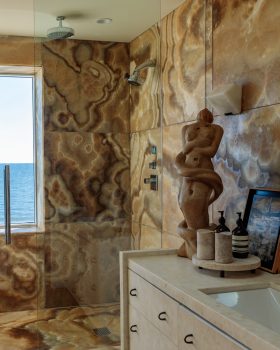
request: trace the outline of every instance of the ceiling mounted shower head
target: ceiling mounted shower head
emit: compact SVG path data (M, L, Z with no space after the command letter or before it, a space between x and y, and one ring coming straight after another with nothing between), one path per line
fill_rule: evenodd
M60 39L65 39L70 37L74 35L74 31L72 28L68 27L63 27L62 22L65 18L64 16L59 16L56 18L58 22L59 20L59 26L51 28L47 31L47 36L48 38L53 40Z
M130 85L139 86L141 86L144 82L144 81L140 76L139 72L145 68L154 67L156 66L156 60L150 60L145 62L139 66L136 67L133 72L130 76L128 74L127 80Z

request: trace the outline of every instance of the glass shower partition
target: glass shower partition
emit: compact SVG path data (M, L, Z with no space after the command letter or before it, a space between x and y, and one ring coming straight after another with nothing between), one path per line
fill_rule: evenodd
M119 252L130 248L137 239L132 239L132 222L141 225L132 204L137 202L137 193L131 191L131 132L141 131L141 127L131 127L131 99L136 99L137 89L131 94L133 88L126 80L137 66L150 59L157 59L157 70L142 70L139 75L142 84L156 73L159 78L160 67L159 34L160 0L148 1L129 0L103 1L84 0L79 2L72 0L55 1L34 0L35 8L34 16L35 21L36 64L42 67L42 117L43 129L42 140L44 147L44 223L45 229L43 246L44 262L42 279L44 283L44 305L39 306L36 330L46 348L89 349L97 346L115 349L120 344L119 301ZM149 31L148 41L133 58L130 53L132 42L145 31ZM145 169L139 169L139 193L151 191L143 182ZM159 95L159 81L152 83L152 94ZM160 115L157 111L157 127L160 122ZM138 115L145 120L149 115ZM159 110L159 100L154 107ZM149 96L149 91L142 96ZM150 144L148 135L146 143ZM152 191L150 197L157 193ZM151 47L150 40L155 42Z

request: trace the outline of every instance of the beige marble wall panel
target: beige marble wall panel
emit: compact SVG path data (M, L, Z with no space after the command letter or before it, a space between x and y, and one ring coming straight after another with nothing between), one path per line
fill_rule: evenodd
M139 224L141 223L132 222L132 228L131 247L133 250L154 249L160 249L161 247L161 231L157 230L152 227L144 225Z
M229 117L220 117L215 120L224 128L224 135L215 160L215 167L217 172L221 175L224 186L224 191L218 200L213 205L214 217L217 221L217 210L226 210L226 215L228 223L232 229L235 225L237 211L244 211L249 188L260 187L265 187L280 188L280 105L275 106L266 107L254 110L239 116Z
M167 248L174 249L178 249L184 242L184 241L179 235L166 232L163 232L162 235L162 247L163 249Z
M7 36L0 36L0 66L11 66L15 65L20 66L32 66L40 64L40 44L36 43L36 46L34 38L29 37ZM34 59L36 53L36 63Z
M279 39L280 31L280 2L277 0L251 0L243 1L221 0L213 0L213 83L214 87L220 86L224 84L237 82L243 84L243 110L247 110L259 106L269 105L280 102L279 96L280 80L280 61L279 57L280 43Z
M47 225L47 230L45 242L45 252L46 282L47 290L62 290L72 296L76 303L81 305L90 304L98 304L108 302L114 302L119 300L119 250L130 250L130 237L131 233L130 222L123 220L114 220L116 221L97 223L85 223L53 224ZM56 300L48 300L56 297L55 293L47 294L47 304L60 307L60 297ZM73 302L70 298L68 302Z
M115 132L129 132L129 87L124 77L129 70L129 55L128 44L122 43L98 42L74 40L57 40L43 44L42 55L44 70L44 79L45 127L46 131L82 131Z
M130 114L131 132L155 128L160 127L160 34L158 25L154 25L148 30L139 36L130 43L130 71L133 72L134 68L149 60L154 59L156 60L156 67L145 69L141 71L141 78L146 82L141 86L130 86Z
M45 297L45 292L43 274L44 271L43 248L42 234L29 234L12 234L12 245L5 245L3 236L1 239L0 244L0 312L5 312L21 310L35 310L39 307L44 307Z
M163 231L166 231L170 233L176 234L176 230L178 225L183 219L183 215L179 207L178 201L178 197L180 188L181 180L177 174L176 170L174 166L176 155L182 150L182 146L181 131L185 123L164 127L163 130L163 211Z
M72 294L74 294L79 304L80 305L109 303L112 302L119 302L120 298L120 293L119 258L119 252L129 250L131 245L131 232L130 230L124 235L120 236L116 235L112 238L102 238L96 239L89 235L81 237L80 242L81 255L83 255L86 268L78 283L71 288ZM93 266L89 266L92 262L96 262Z
M155 129L131 134L131 190L132 212L132 221L136 222L161 230L161 164L162 160L161 151L161 129ZM144 178L149 178L151 174L158 175L159 183L157 192L150 189L150 185L144 183ZM148 164L155 160L157 163L157 169L150 169ZM151 154L151 148L153 145L157 146L158 155Z
M187 0L179 7L161 21L161 54L162 76L163 104L163 109L162 111L164 124L168 125L185 121L194 120L197 114L205 105L205 0L199 0L195 1Z
M129 169L129 134L105 134L57 132L45 132L45 190L46 222L102 221L130 216Z
M205 81L205 95L207 96L212 92L213 82L213 73L212 69L213 65L213 34L212 30L213 22L213 0L206 0L206 4L205 25L205 66L206 70ZM205 103L206 107L212 112L212 108L210 104L209 104L206 99Z

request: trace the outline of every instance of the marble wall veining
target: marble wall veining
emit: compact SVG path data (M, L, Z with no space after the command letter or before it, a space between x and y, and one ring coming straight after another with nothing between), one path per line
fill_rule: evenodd
M161 108L160 92L160 29L158 25L154 25L130 43L130 71L133 72L134 68L150 60L156 60L156 67L145 69L140 72L141 78L145 81L143 85L138 87L132 86L130 88L130 126L131 132L137 132L143 130L151 129L160 127L160 106Z
M120 218L128 218L130 214L130 196L127 190L127 184L129 180L129 134L107 134L84 132L45 132L45 155L46 221L54 223L59 222L96 221L100 222Z
M228 223L233 229L237 217L235 213L239 211L244 212L248 192L250 188L258 187L279 188L280 184L280 105L266 107L257 109L253 109L237 117L230 118L218 117L215 121L223 127L226 135L223 139L215 159L215 164L217 171L221 174L224 186L224 190L221 196L213 205L213 215L217 221L217 211L226 208L226 215L228 219Z
M119 300L119 281L118 254L120 250L130 249L131 229L130 175L130 127L129 86L124 78L129 69L129 45L124 43L99 42L75 40L60 40L39 43L32 38L0 37L0 45L3 49L0 55L0 65L32 66L37 63L42 65L43 77L43 107L44 141L44 160L45 220L45 231L38 243L39 235L31 234L24 236L20 234L13 237L13 243L10 247L0 244L0 254L2 258L0 293L0 311L9 311L41 308L116 302Z
M14 234L12 238L12 245L5 245L3 235L0 239L0 313L8 311L33 310L44 307L45 303L44 259L44 239L42 234Z
M243 84L243 110L249 110L256 107L265 106L280 103L280 97L279 93L280 83L280 63L279 54L280 44L278 39L280 31L280 2L276 0L267 1L265 0L250 0L242 1L220 0L213 0L213 86L216 87L228 83L236 82Z
M117 43L74 40L55 40L42 45L42 64L44 68L44 113L45 131L101 132L106 133L129 132L129 88L124 77L129 68L129 58L128 45L124 43ZM116 100L119 105L116 109Z
M182 5L163 19L160 24L161 30L161 61L162 103L162 119L164 125L168 125L193 120L199 110L203 109L205 97L205 0L200 0L194 1L190 0L186 0Z
M159 25L155 25L130 43L130 50L131 70L148 60L156 59L156 67L146 69L141 72L144 83L141 87L130 86L130 110L131 140L130 144L131 152L131 161L130 165L131 181L131 202L132 224L132 248L135 249L161 247L161 231L162 223L161 216L162 212L161 207L162 183L161 169L162 165L161 128L161 101L160 78L160 36L161 34ZM152 191L149 184L144 184L144 179L150 178L151 174L158 176L158 191ZM150 169L149 164L154 161L157 163L156 169ZM152 145L157 147L157 154L152 154L151 149Z
M52 307L61 306L61 295L65 295L64 306L76 304L95 304L118 301L119 294L118 251L130 249L130 229L131 213L130 194L129 87L124 77L129 70L129 54L128 45L123 43L98 42L75 40L58 40L42 44L42 63L44 71L44 108L45 210L46 229L45 242L46 288L47 292L46 305Z
M118 220L103 222L72 223L48 224L46 228L45 239L45 265L46 293L50 292L56 299L55 290L59 290L70 303L73 298L78 305L97 304L103 303L118 302L119 298L119 273L118 256L120 250L128 250L130 247L130 222L125 219L118 219ZM53 307L57 301L47 297L47 306Z
M44 125L44 174L46 231L44 235L15 236L12 247L0 245L1 275L0 292L0 311L34 309L45 306L52 307L118 301L118 250L180 247L180 239L175 231L182 218L177 199L180 183L174 167L174 158L181 149L181 128L188 122L194 121L198 112L206 106L206 97L214 87L236 82L243 84L243 113L235 116L217 116L214 121L225 129L222 142L214 161L216 170L223 179L225 190L211 210L213 220L217 221L217 210L225 210L229 226L233 228L237 209L243 212L249 188L260 186L280 188L279 173L280 164L279 57L279 0L240 0L187 0L176 9L129 44L75 40L44 42L41 46L28 38L0 37L0 65L33 65L41 62L43 69ZM141 74L144 82L141 87L130 86L124 78L127 73L148 59L156 59L157 67L144 70ZM159 175L159 191L151 191L144 180L152 174ZM149 169L149 163L157 160L157 169ZM152 145L157 145L157 155L150 154Z
M235 225L236 211L244 211L249 188L258 187L280 188L279 170L280 166L279 123L279 45L279 1L251 0L242 1L220 0L209 0L195 1L186 0L182 5L162 19L158 25L160 29L161 74L160 79L162 92L161 119L162 138L158 145L162 150L162 166L159 170L162 177L162 193L161 206L157 216L162 218L161 247L180 247L180 237L176 234L177 225L182 219L182 214L179 208L177 197L179 192L180 182L174 167L174 159L181 149L181 130L185 123L194 121L198 112L207 105L206 98L215 87L230 83L242 83L243 89L242 114L233 116L217 116L214 122L222 126L225 132L219 149L214 161L215 168L223 180L225 189L220 198L215 202L210 211L210 218L217 223L217 210L225 210L228 224L232 229ZM145 143L139 151L139 142L133 142L131 146L131 155L144 153ZM134 241L140 242L138 236L142 231L138 219L134 229ZM133 216L141 218L142 209L133 206ZM140 181L137 187L133 178L134 193L140 192ZM151 225L150 233L158 243L157 233L153 233ZM156 195L145 204L155 201ZM151 239L145 248L151 248ZM137 43L141 48L141 35ZM134 140L140 137L132 135ZM139 103L136 108L142 109ZM154 118L150 115L149 120Z

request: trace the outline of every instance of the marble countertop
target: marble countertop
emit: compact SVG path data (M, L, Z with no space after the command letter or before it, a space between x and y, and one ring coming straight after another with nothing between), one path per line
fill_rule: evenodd
M217 271L200 270L188 259L178 257L174 254L167 253L167 255L151 255L151 252L146 254L144 251L142 256L131 256L128 260L128 268L140 275L149 282L208 321L249 348L255 350L271 350L280 349L280 334L273 331L229 308L218 302L205 293L211 292L216 293L222 291L228 291L250 289L272 286L276 284L280 287L280 275L273 275L262 270L258 269L255 274L248 272L234 272L226 273L226 278L220 278Z

